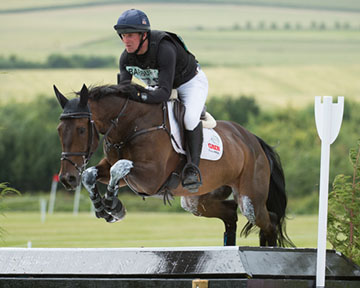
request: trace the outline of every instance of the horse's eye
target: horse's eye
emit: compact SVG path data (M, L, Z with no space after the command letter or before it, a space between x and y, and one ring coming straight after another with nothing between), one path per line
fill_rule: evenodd
M79 134L81 135L85 133L86 129L84 127L80 127L78 128L77 129Z

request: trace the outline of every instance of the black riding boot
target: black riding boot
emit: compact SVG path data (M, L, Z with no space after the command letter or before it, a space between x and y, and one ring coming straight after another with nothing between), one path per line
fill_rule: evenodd
M184 169L183 176L183 181L182 183L184 188L188 190L192 193L196 193L201 185L202 184L200 171L198 167L200 161L200 157L202 149L203 135L203 131L202 122L200 121L198 125L195 129L191 131L187 130L185 132L185 137L187 145L188 152L190 155L191 162L188 162Z

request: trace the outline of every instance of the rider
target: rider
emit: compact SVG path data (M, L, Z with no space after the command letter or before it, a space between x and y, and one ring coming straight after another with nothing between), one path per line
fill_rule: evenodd
M180 37L170 32L151 30L149 20L145 13L139 10L131 9L122 13L114 27L126 47L120 58L120 73L118 79L118 84L131 81L133 76L141 80L147 85L146 89L136 88L133 92L131 98L135 100L147 103L160 103L169 100L172 89L177 89L180 100L186 108L184 117L185 137L191 160L184 173L183 186L191 192L197 192L200 185L200 172L198 168L202 146L203 134L200 118L206 99L208 91L208 82L205 74L201 69L196 59L187 49Z

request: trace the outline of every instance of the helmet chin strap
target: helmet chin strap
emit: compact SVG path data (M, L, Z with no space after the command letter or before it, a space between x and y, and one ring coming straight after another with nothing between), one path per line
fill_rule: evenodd
M143 44L148 38L149 33L148 31L144 40L144 33L146 32L142 32L141 35L141 40L138 47L135 52L131 53L136 55L140 50Z

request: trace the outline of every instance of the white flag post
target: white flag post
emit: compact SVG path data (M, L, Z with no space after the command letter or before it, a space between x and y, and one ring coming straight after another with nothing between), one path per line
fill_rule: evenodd
M54 210L55 202L56 198L56 194L57 186L59 181L59 177L56 173L53 177L52 182L50 195L48 211L49 214L53 214Z
M329 174L330 152L330 146L336 139L339 133L343 117L344 97L340 96L338 98L338 103L332 103L332 96L323 96L323 103L321 103L321 96L315 96L315 118L317 131L321 141L321 152L320 175L320 189L319 208L318 231L317 257L316 276L316 287L325 287L325 273L326 251L327 218L328 210L328 196Z
M78 215L80 202L81 185L81 181L80 183L76 188L75 194L74 196L74 200L73 215L76 216Z

